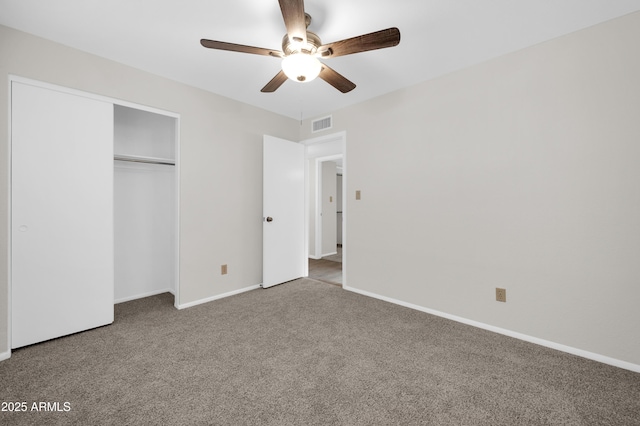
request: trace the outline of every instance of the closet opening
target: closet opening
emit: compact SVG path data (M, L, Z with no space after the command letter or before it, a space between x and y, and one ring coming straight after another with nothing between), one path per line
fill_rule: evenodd
M114 302L118 303L168 292L174 295L174 306L178 306L178 193L178 155L178 117L116 104L114 108Z

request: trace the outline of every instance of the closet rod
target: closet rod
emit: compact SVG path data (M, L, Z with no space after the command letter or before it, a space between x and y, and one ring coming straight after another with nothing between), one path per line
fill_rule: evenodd
M114 160L121 161L135 162L151 164L168 165L174 166L176 161L167 159L168 160L160 159L142 158L132 157L118 156L114 156Z

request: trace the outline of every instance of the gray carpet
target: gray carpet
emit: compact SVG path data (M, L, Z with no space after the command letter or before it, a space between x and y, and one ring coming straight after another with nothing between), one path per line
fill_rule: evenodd
M115 324L14 351L11 358L0 363L0 402L51 402L69 403L70 411L10 413L0 411L0 425L202 424L241 425L640 425L640 374L612 367L355 294L314 280L303 279L264 290L260 289L180 311L172 308L172 296L167 294L116 305Z

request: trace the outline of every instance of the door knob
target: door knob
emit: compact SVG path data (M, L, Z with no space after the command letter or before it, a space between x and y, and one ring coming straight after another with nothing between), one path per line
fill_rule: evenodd
M267 217L266 220L268 222L272 222L273 220L273 218L271 217Z

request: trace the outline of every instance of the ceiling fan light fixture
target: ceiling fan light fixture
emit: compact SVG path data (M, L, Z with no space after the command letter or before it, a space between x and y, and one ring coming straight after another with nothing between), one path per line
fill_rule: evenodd
M282 70L289 79L299 82L309 82L315 79L319 75L322 66L319 60L313 56L303 53L294 53L284 58L282 62Z
M323 44L319 36L308 30L312 18L304 10L304 0L278 0L287 32L282 39L282 51L206 39L201 39L200 44L206 48L282 58L282 69L261 89L261 93L273 93L289 79L298 82L309 82L319 77L342 93L347 93L355 89L356 85L318 59L327 59L396 46L400 41L400 32L398 28L394 27L338 41L328 44Z

